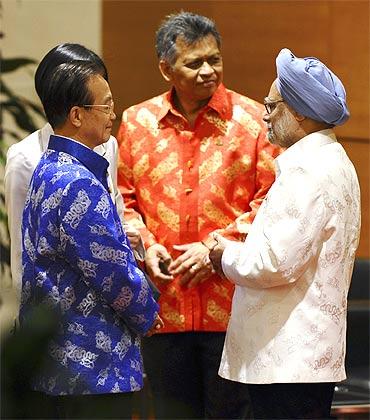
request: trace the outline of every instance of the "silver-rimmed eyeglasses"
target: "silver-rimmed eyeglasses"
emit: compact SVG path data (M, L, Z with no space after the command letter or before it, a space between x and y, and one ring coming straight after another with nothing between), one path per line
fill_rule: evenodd
M277 100L273 101L269 100L270 99L266 97L265 99L264 97L264 104L267 114L271 114L276 107L278 103L283 102L285 101L282 99Z
M86 105L82 105L82 107L87 108L95 108L105 113L106 114L113 114L114 112L114 104L113 101L110 105L106 104L102 105L98 104Z

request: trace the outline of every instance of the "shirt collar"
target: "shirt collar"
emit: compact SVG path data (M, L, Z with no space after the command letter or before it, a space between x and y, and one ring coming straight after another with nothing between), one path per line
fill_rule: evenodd
M231 119L232 115L232 105L229 99L225 88L223 84L220 84L208 103L205 108L211 108L219 114L221 118L226 120ZM164 95L163 100L163 104L159 112L157 117L159 121L163 119L169 112L177 116L182 116L175 108L173 99L174 93L174 88L173 88Z
M44 151L48 148L48 144L50 136L54 134L54 132L50 124L48 123L47 123L40 129L39 133L39 137L41 144L41 150Z
M220 84L212 97L207 106L217 112L222 119L227 120L231 119L232 115L232 105L230 101L225 88L223 84Z
M72 156L82 163L86 168L90 170L96 177L106 188L108 191L107 178L107 171L109 164L107 160L103 157L78 141L62 136L54 135L50 135L50 138L48 148L60 152L64 152Z
M316 149L328 144L337 142L336 137L332 129L327 129L312 133L304 137L294 144L288 148L280 155L275 159L275 164L277 177L285 169L286 169L297 163L297 161L304 157L308 154L312 154Z

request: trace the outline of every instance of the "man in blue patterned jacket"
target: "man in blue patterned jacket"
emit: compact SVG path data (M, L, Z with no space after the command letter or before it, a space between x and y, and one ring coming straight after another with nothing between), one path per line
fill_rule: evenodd
M152 334L163 325L158 315L158 306L145 278L135 262L133 254L108 190L107 177L108 162L91 149L109 139L115 114L111 91L108 84L95 64L78 61L59 65L49 83L43 104L47 118L56 133L51 135L48 148L34 172L27 197L22 223L23 250L22 255L23 271L20 322L25 322L36 305L44 304L59 314L60 327L49 344L45 365L33 382L34 390L53 396L62 417L71 418L122 418L129 417L132 392L142 388L142 361L140 351L140 336Z

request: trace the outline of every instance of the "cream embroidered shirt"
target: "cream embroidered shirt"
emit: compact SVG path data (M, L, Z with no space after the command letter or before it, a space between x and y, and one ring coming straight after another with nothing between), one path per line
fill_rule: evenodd
M240 382L258 384L300 382L331 382L345 379L344 359L345 355L347 297L360 230L360 194L357 176L353 165L331 129L307 135L276 158L277 177L260 208L244 243L229 242L225 250L222 259L223 272L236 286L232 304L232 312L227 332L219 373L222 377Z

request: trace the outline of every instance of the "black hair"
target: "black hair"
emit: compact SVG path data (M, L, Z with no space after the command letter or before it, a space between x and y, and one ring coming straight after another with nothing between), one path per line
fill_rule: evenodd
M215 39L219 48L221 48L221 37L214 22L207 17L188 12L181 11L180 13L169 15L161 24L156 33L156 47L157 55L160 60L165 60L172 65L176 60L176 41L178 37L182 37L187 44L190 45L211 34Z
M47 89L43 90L42 103L49 123L54 129L62 126L65 122L72 107L92 104L94 100L87 86L90 78L95 75L101 75L101 68L97 63L79 60L60 64L54 69L52 74L47 81ZM45 89L41 82L40 88Z
M108 81L108 73L105 65L100 57L93 51L79 44L73 43L65 43L58 45L49 51L44 57L39 64L35 74L35 89L42 103L44 97L47 93L49 81L56 67L63 63L68 63L74 61L86 61L94 63L100 69L99 72L104 79Z

